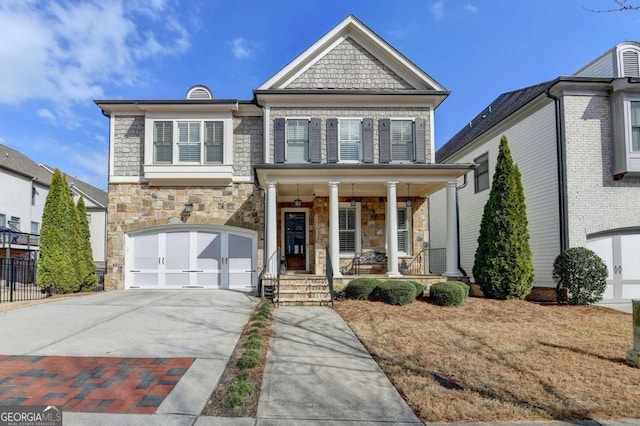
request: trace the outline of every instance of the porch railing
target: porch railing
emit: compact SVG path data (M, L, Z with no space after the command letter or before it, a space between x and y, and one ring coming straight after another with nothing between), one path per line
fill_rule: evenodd
M259 284L258 295L265 298L273 300L279 297L279 284L281 271L280 268L280 250L278 247L267 260L262 270L259 275L258 280ZM265 276L268 271L275 271L275 277L272 276L265 278ZM268 280L272 283L269 285L265 285L263 281Z
M446 248L424 248L413 258L406 268L402 268L402 273L410 275L442 275L446 270Z
M333 278L334 273L333 270L333 266L331 260L331 256L330 251L328 246L326 249L326 273L327 281L329 289L331 305L333 309L335 294L334 296Z
M5 248L13 246L21 246L38 247L40 240L40 235L12 231L6 230L2 230L0 233L0 247Z

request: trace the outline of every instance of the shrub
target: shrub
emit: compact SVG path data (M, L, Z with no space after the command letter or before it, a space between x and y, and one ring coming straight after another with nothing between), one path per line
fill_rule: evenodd
M470 290L470 286L463 282L457 281L447 281L447 282L452 284L457 285L463 289L464 293L464 298L467 298L469 295Z
M260 354L255 350L251 349L247 349L241 356L238 360L236 364L238 368L243 369L248 369L256 367L260 362Z
M268 317L269 316L270 316L272 308L272 304L268 302L263 304L262 304L259 309L259 313L264 315Z
M460 286L450 282L440 282L430 286L429 291L429 296L432 302L441 306L460 306L465 298L465 290Z
M347 297L354 299L361 300L367 300L371 297L373 290L381 283L378 280L370 278L357 278L349 282L345 290Z
M253 321L252 328L255 329L261 329L266 327L265 323L261 321L255 321L254 323Z
M245 381L248 376L246 374L242 374L235 379L233 384L229 388L227 392L226 399L227 404L231 407L236 408L244 405L246 398L253 393L253 388L251 384Z
M601 301L606 287L606 279L608 275L608 270L606 265L602 259L594 252L584 247L575 247L567 250L557 256L554 262L553 274L553 278L557 285L558 293L566 294L566 302L573 305L585 305Z
M425 288L424 285L418 282L414 281L407 281L416 287L415 288L415 295L416 299L420 299L423 296Z
M243 347L246 349L252 349L254 350L261 349L263 346L261 339L249 339L244 343Z
M412 283L404 281L388 281L380 283L377 287L377 292L379 299L388 304L395 305L404 305L412 303L416 297L416 288Z
M268 316L260 312L259 313L253 316L252 320L255 321L266 321L268 318Z

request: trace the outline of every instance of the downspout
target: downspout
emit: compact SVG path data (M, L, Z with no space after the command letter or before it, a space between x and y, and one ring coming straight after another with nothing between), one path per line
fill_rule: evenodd
M466 187L468 183L467 178L467 174L465 174L463 178L463 182L462 186L456 186L456 221L457 235L457 239L458 253L457 251L458 268L462 274L466 277L468 276L466 272L461 266L461 262L460 247L461 249L460 240L460 223L459 206L459 202L458 191Z
M561 253L568 249L568 218L567 195L566 170L566 158L564 138L562 127L564 121L563 104L560 98L550 93L551 87L545 90L546 96L554 101L556 129L557 176L558 180L558 204L560 219L559 223L560 243L560 251Z
M263 197L263 212L264 216L263 225L263 260L262 271L266 268L268 260L266 257L271 255L266 252L267 244L266 245L267 228L267 204L266 189L258 184L258 177L256 168L254 165L253 169L254 175L254 186L258 189L262 191ZM257 291L256 296L259 298L262 292L260 281L257 284ZM254 96L254 102L258 107L262 108L264 115L264 106L259 104L255 95ZM263 126L263 132L267 131L266 130L264 124ZM263 151L264 149L264 137L263 139Z

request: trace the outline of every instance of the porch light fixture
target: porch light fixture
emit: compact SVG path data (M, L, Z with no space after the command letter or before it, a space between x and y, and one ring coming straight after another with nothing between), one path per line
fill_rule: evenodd
M411 207L412 203L412 200L408 197L410 197L410 190L409 190L410 185L411 184L407 183L407 196L406 205L407 207Z
M352 182L352 196L350 202L350 206L352 207L356 207L356 201L354 197L354 185Z
M294 201L295 208L296 207L300 207L301 205L301 201L299 198L299 184L296 184L296 198Z
M189 202L184 204L184 207L181 213L180 212L180 216L183 222L190 216L192 211L193 211L193 203Z

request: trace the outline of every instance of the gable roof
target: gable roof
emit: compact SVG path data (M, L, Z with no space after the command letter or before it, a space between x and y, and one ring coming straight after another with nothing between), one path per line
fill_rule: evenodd
M0 167L31 179L35 179L36 182L48 187L50 186L52 176L54 169L45 165L36 163L25 155L5 145L0 144ZM107 193L85 182L65 174L69 185L73 185L75 191L87 198L91 199L100 206L106 208L107 204Z
M340 43L350 37L382 63L401 78L416 89L442 91L446 91L446 89L402 54L365 25L353 15L349 15L336 26L260 86L256 91L286 89L290 83L307 70Z

